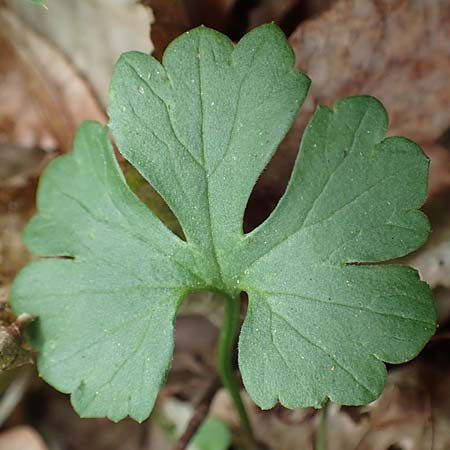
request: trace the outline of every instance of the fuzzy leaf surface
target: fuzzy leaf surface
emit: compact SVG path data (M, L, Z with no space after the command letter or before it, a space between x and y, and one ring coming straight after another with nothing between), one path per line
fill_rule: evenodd
M388 120L383 106L372 97L350 97L337 102L333 109L319 107L306 131L288 188L271 217L249 234L242 233L243 214L253 186L289 128L306 95L310 80L293 68L294 56L282 32L274 25L264 25L248 33L235 48L225 36L204 27L193 30L176 39L166 50L162 64L148 55L135 52L123 54L114 71L110 93L110 128L122 154L156 189L179 220L186 242L174 235L131 193L117 164L105 129L95 123L86 123L79 132L73 153L55 160L41 179L38 198L38 213L26 229L26 241L32 252L49 257L32 263L17 277L11 297L16 312L28 312L39 317L30 334L33 345L40 350L39 369L42 376L58 389L71 394L74 406L83 416L146 419L170 365L173 346L173 322L179 303L190 291L213 290L236 302L242 290L249 295L249 307L239 340L239 364L246 389L259 406L270 409L278 400L287 407L320 406L326 398L345 404L365 404L380 394L386 373L384 362L399 363L415 356L435 330L435 312L430 291L413 270L399 265L373 265L411 252L426 240L429 230L427 219L418 211L426 195L428 161L416 144L403 138L384 138Z

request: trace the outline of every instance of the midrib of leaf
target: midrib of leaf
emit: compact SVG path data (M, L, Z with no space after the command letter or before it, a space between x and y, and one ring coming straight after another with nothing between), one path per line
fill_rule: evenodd
M421 195L407 197L408 186L383 180L371 183L384 173L385 162L370 164L366 178L351 175L374 154L359 154L386 128L383 120L368 121L369 100L356 100L357 108L342 116L324 112L315 129L326 152L322 167L306 155L304 169L292 179L297 182L308 171L316 180L309 189L294 188L285 196L286 202L258 229L261 233L242 234L242 216L253 185L292 116L302 78L291 79L281 70L292 57L285 52L287 43L268 26L254 48L248 45L233 59L232 47L203 31L167 53L167 69L141 54L124 57L125 68L118 67L112 89L111 126L126 157L155 183L186 230L186 242L177 238L136 202L119 169L110 177L112 150L93 158L94 170L88 171L89 159L79 162L86 178L99 177L78 191L75 183L65 184L62 179L71 172L61 170L59 187L73 196L66 208L76 221L51 219L67 199L48 194L50 215L35 223L35 229L47 238L54 229L64 237L62 245L46 244L44 239L32 241L45 252L64 251L63 243L77 254L79 260L55 264L61 268L61 283L54 284L54 290L61 292L63 302L55 305L50 283L38 292L34 312L41 317L42 334L34 341L46 350L42 356L49 381L74 393L74 405L87 415L106 415L117 420L126 414L138 419L146 418L170 364L175 313L185 294L194 289L209 289L237 300L225 302L226 312L218 347L218 372L240 411L238 386L233 387L232 357L240 314L239 289L248 291L254 314L247 317L241 336L239 363L246 388L265 407L277 401L295 408L307 401L316 406L328 396L348 402L368 400L379 392L385 371L381 361L398 361L410 356L434 327L427 317L426 288L418 279L380 270L375 281L365 270L377 276L375 268L364 268L361 280L345 262L359 245L362 260L377 254L382 261L384 246L374 247L364 235L336 254L336 247L376 223L382 232L387 221L393 227L416 223L402 215ZM18 292L25 292L17 306L26 311L35 294L29 287L41 272L37 270L26 273ZM388 237L399 237L393 251L413 246L422 236L418 233L386 229ZM108 365L85 366L82 358L99 356L108 350ZM425 161L414 160L402 171L402 180L423 169ZM349 190L334 184L341 174L351 176ZM143 349L148 345L161 360L148 362ZM45 280L51 281L54 264L42 265ZM100 324L94 316L82 317L94 300ZM411 338L403 346L392 332L403 333ZM372 137L364 138L366 123L377 131ZM399 307L381 301L400 291L404 294L392 296ZM310 247L307 241L313 233L320 245ZM416 308L406 311L408 291ZM345 143L344 155L333 143L333 139ZM117 273L125 274L131 286L124 286ZM398 158L391 167L400 169L404 159ZM365 206L378 217L363 216ZM393 205L385 201L396 188ZM332 361L339 369L335 375L329 371ZM301 201L305 202L293 217L292 210ZM254 55L262 49L267 51L262 60ZM96 142L86 138L85 144L95 148ZM87 273L90 285L80 286ZM73 246L70 233L81 242ZM259 142L257 132L268 130ZM64 279L73 280L71 286L64 287ZM242 149L242 160L232 163ZM180 59L175 51L188 50ZM271 254L254 269L247 269ZM304 393L297 382L306 382ZM117 239L116 246L110 248L109 241ZM335 139L342 130L345 139ZM252 249L248 239L256 238ZM307 355L310 361L297 361ZM53 356L58 360L53 371ZM135 257L124 257L134 251ZM81 317L82 327L75 323Z
M216 247L213 227L212 226L212 220L210 192L209 179L206 168L207 168L204 133L204 120L205 114L203 96L203 75L201 54L202 38L200 34L197 49L197 55L198 71L199 75L198 79L199 83L198 87L199 89L199 97L201 112L201 145L203 165L203 170L206 188L205 194L206 194L208 214L208 229L210 246L211 256L221 283L223 286L224 282L221 265L219 262Z
M128 62L126 58L124 58L125 63L127 67L129 67L138 79L145 84L155 97L163 104L166 111L168 117L168 121L172 132L176 140L193 162L197 165L205 172L205 167L194 155L189 149L180 139L173 124L171 115L169 109L165 100L158 94L145 77L141 76L134 66ZM147 130L168 148L170 148L170 146L150 129L146 127L146 131ZM134 109L130 101L129 105L132 109L133 113L135 117L142 121L143 119ZM171 84L171 79L167 73L168 80Z
M237 119L239 115L241 100L242 96L241 95L242 89L253 66L256 57L259 53L263 47L264 42L260 42L255 48L252 54L251 61L245 74L242 75L237 92L237 97L236 106L233 117L233 121L230 134L226 146L225 150L222 157L218 162L213 169L208 175L209 178L217 171L223 162L230 152L231 148L231 144L233 141ZM234 66L233 55L232 53L231 60L231 65Z
M381 227L379 226L375 226L357 230L357 233L352 236L344 241L338 246L333 250L331 252L324 260L325 262L330 263L334 255L340 251L345 245L359 237L363 231L375 230ZM389 222L386 222L385 227L389 227L396 228L407 231L412 232L416 232L417 230ZM369 261L362 263L358 263L363 265L365 264L369 265L374 263ZM405 253L408 249L407 247L403 242L403 246ZM351 262L345 263L350 265L353 263Z
M336 166L331 173L313 202L300 227L307 226L314 226L318 222L308 225L307 224L308 220L312 213L328 187L333 180L342 165L348 160L347 158L353 153L356 142L364 121L370 108L367 108L362 117L354 134L352 139L352 143L347 157L343 157ZM331 218L338 212L350 204L361 196L377 185L377 183L364 191L358 195L352 200L347 204L335 211L330 217ZM327 131L327 147L329 142L328 135L328 128Z
M318 303L346 308L359 311L359 312L364 311L378 315L387 317L391 317L424 324L428 326L434 326L434 322L428 322L424 320L413 317L386 312L376 310L364 305L360 306L344 303L308 296L291 292L280 292L264 290L259 290L252 288L252 292L257 292L261 294L268 294L276 296L298 298L313 303ZM394 295L383 295L383 299L391 297L393 298L404 297L410 297L410 295L404 295L396 294ZM377 299L380 297L370 297L373 299Z
M342 165L348 158L347 156L340 161L329 175L323 186L311 205L304 218L295 230L278 240L273 242L269 248L265 248L264 252L256 257L249 263L245 269L248 269L256 264L262 259L270 255L272 251L273 251L285 242L294 237L299 233L329 221L337 214L371 191L373 189L395 178L395 174L385 178L380 182L373 184L358 194L348 202L334 211L327 217L312 223L307 224L308 219L314 211L318 201L322 198L323 194L334 178L337 172ZM245 241L251 239L265 226L267 221L270 221L270 216L262 225L246 235L245 236ZM353 151L356 140L356 136L360 131L364 117L366 117L368 110L366 110L355 133L349 155ZM276 215L277 211L276 207L272 214ZM389 224L393 226L395 224Z
M242 89L251 70L256 57L264 46L264 42L260 42L254 49L247 71L241 77L237 91L237 96L236 107L233 116L233 121L228 140L223 155L210 172L207 169L204 141L204 116L205 116L202 86L202 61L200 57L201 53L201 46L202 38L200 34L197 50L198 57L199 87L201 111L201 129L202 159L203 163L201 166L206 175L205 179L206 187L206 195L208 207L208 214L209 232L213 259L219 275L221 283L224 283L224 278L215 243L214 233L212 226L211 202L209 192L209 180L221 166L226 157L230 152L240 108L241 96ZM232 52L230 66L234 64ZM243 235L239 237L241 241L246 237ZM229 255L231 251L224 253L224 256ZM168 110L169 118L170 115Z
M109 380L96 389L99 392L105 388L105 386L110 385L119 372L124 368L129 361L141 351L143 345L146 341L151 330L151 327L147 327L142 334L142 337L139 343L136 347L134 351L130 353L120 365L114 371ZM97 393L96 392L91 400L83 410L81 414L88 410L97 397ZM128 406L130 401L130 396L128 396Z
M205 194L207 202L207 223L209 247L211 255L211 259L213 263L221 285L225 284L221 266L217 252L213 227L213 215L211 211L210 186L209 183L211 175L207 169L207 164L204 140L204 115L205 117L202 84L203 86L202 75L202 61L199 55L197 59L198 65L198 80L199 98L201 110L201 132L200 136L201 140L201 162L196 158L193 153L180 139L173 123L171 114L166 102L153 88L147 79L141 76L134 66L125 59L126 64L140 81L142 81L164 106L172 132L176 140L193 162L200 167L204 177L206 189ZM167 143L150 130L153 135L168 148L171 148ZM202 39L200 36L196 54L201 55L201 43ZM143 119L132 108L133 113L139 120ZM219 161L213 172L221 165ZM181 190L182 185L178 183ZM168 78L171 83L170 78L167 73Z
M167 115L170 128L176 140L195 164L199 166L203 174L205 182L205 194L207 205L207 213L206 211L209 248L211 259L218 277L217 282L222 286L212 286L215 288L226 288L226 278L223 273L219 255L217 251L217 247L216 230L214 226L214 215L212 212L210 190L210 180L212 176L220 167L226 157L230 152L237 121L239 114L241 93L247 77L253 66L254 61L259 53L264 47L264 40L257 45L252 53L251 59L246 72L242 75L237 92L236 106L231 129L226 147L223 156L209 172L207 157L205 149L204 122L206 113L204 108L203 87L203 67L201 55L202 55L202 36L200 34L197 47L198 81L199 99L201 111L200 138L201 138L201 158L200 162L193 153L180 139L174 125L170 111L164 98L159 95L146 78L141 75L132 64L125 59L125 63L132 71L135 76L148 87L151 92L164 106ZM150 130L154 137L168 148L171 147L156 134ZM133 113L140 121L142 119L130 104ZM176 180L179 187L182 191L182 184ZM233 55L232 53L230 66L233 66ZM169 82L172 83L170 76L166 73Z
M238 91L238 99L236 103L236 108L233 117L233 121L231 131L227 142L226 149L221 158L216 164L212 170L208 174L208 179L213 176L218 169L219 169L223 162L230 152L231 144L233 141L237 121L238 113L240 106L240 101L241 95L240 95L244 81L244 77L241 81Z
M192 272L190 268L183 264L174 257L162 251L160 247L155 247L154 242L149 240L142 234L132 232L132 227L126 228L116 222L112 223L99 217L95 214L77 198L61 190L60 194L66 197L74 202L97 222L113 230L118 228L125 234L136 240L140 241L151 248L156 252L160 254L180 267L184 271L190 274L195 280L200 281L199 276ZM116 206L113 200L109 198L113 206L129 224L126 214L122 213L121 209ZM92 253L92 251L89 247L85 246L86 250ZM179 240L182 245L184 241Z

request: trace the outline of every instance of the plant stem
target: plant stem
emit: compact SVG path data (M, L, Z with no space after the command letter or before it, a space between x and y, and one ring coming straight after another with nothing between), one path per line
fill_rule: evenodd
M249 419L244 406L240 393L240 387L236 379L233 367L236 337L239 329L240 321L240 298L231 298L229 297L225 299L225 310L224 319L219 338L217 357L217 367L222 382L224 386L228 391L239 416L242 431L246 440L251 448L256 448Z
M315 446L315 450L327 450L327 421L328 409L329 401L327 401L322 408L320 422L318 430L316 436Z

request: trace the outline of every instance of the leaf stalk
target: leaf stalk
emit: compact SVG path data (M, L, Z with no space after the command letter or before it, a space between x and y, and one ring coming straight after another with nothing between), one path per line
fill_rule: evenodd
M328 412L329 400L323 406L320 415L321 415L318 430L316 436L315 446L315 450L327 450L327 424Z
M240 387L235 376L234 369L234 359L236 338L240 327L240 312L241 302L239 296L234 298L228 297L225 300L225 311L224 318L220 333L217 354L217 366L220 378L225 388L227 389L238 414L244 439L249 449L256 449L257 448L248 416L240 394Z

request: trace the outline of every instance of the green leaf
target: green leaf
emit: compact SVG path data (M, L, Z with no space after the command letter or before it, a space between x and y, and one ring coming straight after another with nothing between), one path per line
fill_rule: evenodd
M47 258L32 263L19 274L12 292L12 301L16 310L24 309L39 317L37 325L32 329L31 344L40 351L39 374L62 392L72 393L73 406L83 417L105 416L118 420L129 414L140 421L147 417L166 374L173 350L173 321L179 303L197 282L184 260L183 252L186 245L164 226L130 191L115 159L106 128L89 121L79 129L73 153L59 158L52 163L41 180L38 195L38 212L25 231L25 240L32 251L44 256L65 256L70 258Z
M385 368L381 361L399 363L413 358L435 330L435 313L429 287L420 281L415 270L396 265L372 266L358 263L378 262L405 255L420 246L427 238L429 227L426 217L418 210L426 196L427 160L418 145L403 138L383 138L387 125L386 111L378 101L370 97L352 97L337 102L333 110L318 108L303 138L298 159L285 194L271 217L262 225L247 236L246 275L240 286L249 294L249 308L240 339L239 363L246 387L254 400L264 408L271 408L278 400L287 407L320 406L327 398L342 404L365 404L378 397L384 384Z
M226 450L230 447L232 440L232 435L227 425L221 420L214 418L207 418L201 425L193 437L191 444L193 444L196 450Z
M53 162L41 179L38 195L38 213L24 232L29 249L47 258L32 263L19 274L12 289L12 302L16 313L27 312L39 317L29 334L32 344L40 351L39 374L59 390L72 394L73 405L81 415L89 417L107 416L117 421L127 415L141 421L148 416L170 364L173 345L173 321L180 302L190 291L212 290L237 303L242 290L249 295L249 305L239 342L239 365L249 394L262 408L270 408L278 401L289 407L320 406L326 398L345 404L364 404L378 397L386 376L383 362L398 363L414 357L435 330L435 312L430 289L407 266L371 264L405 255L420 246L428 237L429 225L419 209L426 195L428 162L418 145L403 138L384 138L387 126L386 112L380 103L371 97L351 97L337 102L333 109L319 107L305 133L289 185L275 212L259 227L246 235L242 230L243 214L252 188L290 126L310 86L307 76L293 69L294 55L281 31L274 25L264 25L248 33L235 48L225 36L202 26L177 38L167 49L162 64L146 54L133 52L122 55L114 71L110 93L110 127L122 154L162 196L181 224L186 242L177 237L130 191L118 166L105 129L95 123L84 123L77 136L74 152Z
M48 8L44 2L43 0L31 0L33 3L42 7L45 9L49 9Z

